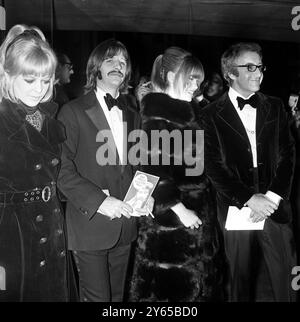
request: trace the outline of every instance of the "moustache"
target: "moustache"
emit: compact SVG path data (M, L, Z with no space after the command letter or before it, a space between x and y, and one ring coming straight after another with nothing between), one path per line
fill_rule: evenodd
M114 70L115 71L110 71L108 74L108 75L115 74L119 75L120 77L124 77L124 74L122 72Z

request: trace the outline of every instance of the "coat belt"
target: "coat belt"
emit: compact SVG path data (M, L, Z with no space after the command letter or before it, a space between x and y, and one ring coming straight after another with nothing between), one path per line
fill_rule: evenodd
M28 190L24 191L10 192L4 192L0 193L0 204L11 204L20 203L43 202L48 202L52 197L56 195L56 184L55 182L51 182L42 187L38 187Z

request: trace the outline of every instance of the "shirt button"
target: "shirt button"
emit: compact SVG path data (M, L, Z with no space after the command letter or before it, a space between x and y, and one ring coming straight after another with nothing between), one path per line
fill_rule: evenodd
M35 170L40 170L42 167L42 165L40 164L36 164L35 166Z
M43 244L47 242L47 238L45 237L44 237L40 239L40 244Z
M46 261L44 260L42 260L39 264L40 267L42 267L46 265Z
M37 223L38 222L42 222L43 220L43 216L42 215L38 215L36 218Z
M61 229L57 229L56 232L57 235L61 235L63 232L63 230Z
M51 160L52 167L53 166L54 166L58 165L59 161L57 158L55 158Z

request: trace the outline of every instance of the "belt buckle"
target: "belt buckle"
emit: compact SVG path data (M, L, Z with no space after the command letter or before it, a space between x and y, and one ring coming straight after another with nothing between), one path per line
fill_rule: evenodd
M41 196L43 201L46 202L48 202L50 200L51 196L51 188L49 186L45 186L42 191L42 192Z

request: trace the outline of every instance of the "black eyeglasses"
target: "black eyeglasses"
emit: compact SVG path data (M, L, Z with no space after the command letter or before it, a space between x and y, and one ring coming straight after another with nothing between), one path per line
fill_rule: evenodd
M261 71L259 72L264 72L266 70L266 66L261 64L262 65L249 64L245 64L247 65L236 65L233 67L246 67L249 72L254 72L258 69L257 68Z
M63 64L66 65L67 65L69 70L72 70L73 68L73 64L68 62L67 62Z

